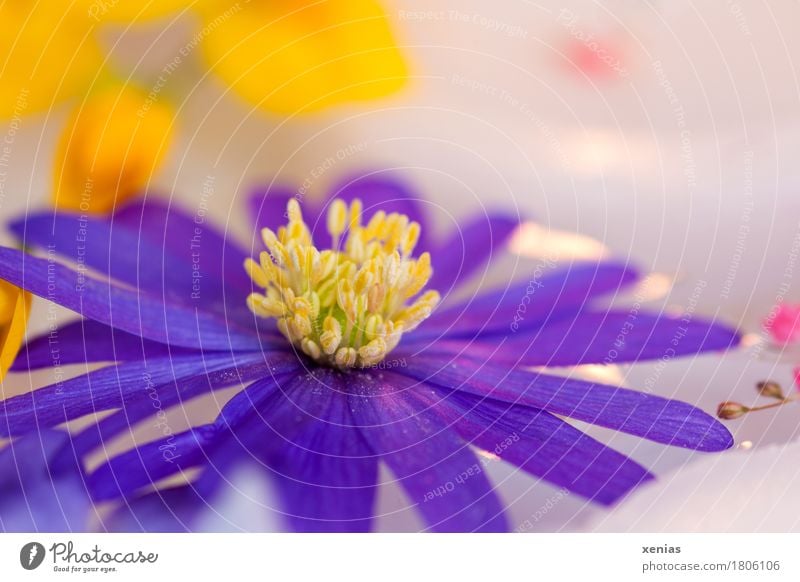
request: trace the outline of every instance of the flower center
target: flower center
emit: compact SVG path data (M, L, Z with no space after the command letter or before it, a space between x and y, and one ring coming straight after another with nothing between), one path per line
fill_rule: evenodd
M403 333L414 329L429 316L440 300L439 293L431 290L419 295L432 274L430 255L426 251L416 259L410 258L420 234L419 224L398 213L376 212L366 224L362 224L362 203L356 199L349 206L338 198L330 205L327 217L327 228L333 240L332 249L318 250L313 244L310 231L304 222L298 201L292 198L287 205L288 224L276 233L266 227L261 232L267 251L260 254L260 263L248 258L244 266L255 284L264 289L264 293L252 293L247 300L248 308L258 316L276 319L279 330L292 343L317 362L342 369L371 367L380 362L398 343Z

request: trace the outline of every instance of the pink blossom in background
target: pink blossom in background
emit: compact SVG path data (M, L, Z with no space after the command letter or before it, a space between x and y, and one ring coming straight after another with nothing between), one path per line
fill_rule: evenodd
M570 38L564 50L569 62L568 68L572 71L579 71L591 79L611 79L625 77L630 74L624 65L621 48L611 40L599 38L595 38L590 34L587 40L580 37Z
M800 339L800 305L781 304L772 309L770 315L763 321L763 327L770 335L775 342L784 345L796 342Z

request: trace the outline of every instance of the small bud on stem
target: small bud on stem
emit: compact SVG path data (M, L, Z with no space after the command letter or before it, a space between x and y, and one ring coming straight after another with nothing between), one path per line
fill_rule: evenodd
M769 381L762 381L757 383L756 387L758 391L762 396L783 400L786 398L780 384L771 380Z
M726 401L721 403L718 407L717 412L717 416L722 419L729 420L740 418L751 410L742 404L735 402Z

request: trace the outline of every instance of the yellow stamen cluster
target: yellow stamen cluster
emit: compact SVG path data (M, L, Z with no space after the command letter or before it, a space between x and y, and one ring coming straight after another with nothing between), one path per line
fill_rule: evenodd
M376 212L366 224L362 224L362 203L356 199L349 205L338 199L330 205L327 217L327 228L333 240L333 249L319 251L314 245L297 201L293 198L287 205L288 224L276 233L266 227L261 232L267 251L261 253L259 262L247 258L245 268L256 285L264 289L264 293L252 293L247 300L248 307L258 316L277 319L278 328L290 342L319 363L343 369L375 366L397 345L403 333L414 329L431 314L441 298L436 291L427 291L411 302L423 289L432 274L430 255L425 253L413 260L411 256L420 234L420 225L397 213Z

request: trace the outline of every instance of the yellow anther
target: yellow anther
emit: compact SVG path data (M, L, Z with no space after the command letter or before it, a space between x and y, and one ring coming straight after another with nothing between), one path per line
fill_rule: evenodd
M408 227L403 235L401 242L401 252L405 257L411 254L417 243L420 235L421 229L419 223L413 222Z
M372 314L367 318L364 329L364 334L368 339L372 339L378 336L381 332L383 328L383 320L381 316L376 314Z
M319 255L319 261L315 268L315 269L312 279L312 284L316 284L329 276L336 267L338 259L338 254L330 250L324 250Z
M326 308L332 306L335 302L337 297L336 280L335 278L331 277L317 287L317 292L319 299L321 308Z
M312 318L316 320L318 317L320 312L321 306L319 295L316 292L312 291L308 295L308 300L310 304L310 314Z
M405 329L402 323L393 321L390 321L385 324L384 336L387 344L387 353L395 348L399 342Z
M289 220L290 225L293 223L303 223L302 212L299 203L295 197L289 200L287 207L287 213Z
M274 257L274 253L271 251L275 248L279 241L275 233L271 229L267 228L263 228L261 232L262 239L265 245Z
M303 222L291 222L287 229L286 229L280 233L282 235L281 240L286 244L295 241L307 242L310 238L307 228Z
M296 296L291 286L285 286L278 288L279 293L282 300L287 306L293 304Z
M293 340L297 341L308 335L312 332L312 325L309 317L301 313L295 313L293 318L289 320L289 329Z
M385 298L386 292L385 294L386 287L380 280L379 282L369 288L367 296L368 297L367 306L368 310L372 313L377 313L382 308Z
M338 238L344 231L346 227L347 217L347 206L342 200L337 199L329 206L327 217L327 228L334 240L338 240Z
M360 238L357 234L349 237L345 249L346 253L357 263L363 263L368 257L364 243L361 237Z
M377 211L372 217L368 223L365 232L365 236L372 238L376 238L379 234L381 228L385 221L386 215L384 211Z
M413 266L410 279L405 290L405 298L411 298L424 288L432 274L431 262L429 253L424 252Z
M361 223L361 218L363 207L362 203L360 199L355 199L351 202L350 209L350 217L349 228L353 230L360 227Z
M251 293L247 299L247 304L251 311L262 317L275 318L284 316L286 312L284 305L262 295L255 293Z
M320 341L323 350L327 355L331 355L335 353L341 342L342 338L342 333L341 326L338 321L332 315L325 318L323 325L323 332L320 336Z
M335 355L335 362L338 367L343 368L348 368L355 367L358 355L356 350L351 347L343 347L338 350Z
M387 350L386 341L382 338L378 337L369 342L368 344L359 348L358 355L364 366L370 366L376 364L386 357Z
M338 305L347 317L348 320L352 321L356 319L355 304L355 295L351 283L347 280L341 280L339 283L337 293L337 299Z
M301 342L301 348L305 354L316 360L320 358L322 353L319 346L311 339L306 337Z
M353 285L353 289L356 294L362 294L370 288L374 277L373 273L366 265L361 268L356 276L355 281Z
M428 291L413 304L400 313L397 320L402 323L406 331L410 331L416 328L423 320L428 318L438 303L440 299L439 293L435 291Z
M294 301L292 307L293 311L305 314L306 316L312 312L312 305L308 298L304 297L297 297Z
M258 262L248 259L244 267L255 285L263 289L263 293L252 293L247 300L247 305L257 316L277 319L278 330L304 354L322 364L342 368L375 366L398 344L404 332L412 330L428 317L439 301L439 294L434 291L425 292L410 305L405 304L424 289L432 273L430 256L425 253L415 260L411 256L420 236L419 224L398 213L376 212L366 225L362 225L363 204L356 199L348 205L341 200L334 201L328 210L327 225L336 248L319 251L313 244L309 230L303 221L299 203L293 198L287 205L288 225L277 230L264 229L261 234L268 251L260 254Z
M269 277L264 272L258 263L257 263L251 258L247 258L245 261L245 269L248 275L257 286L265 288L269 286Z

